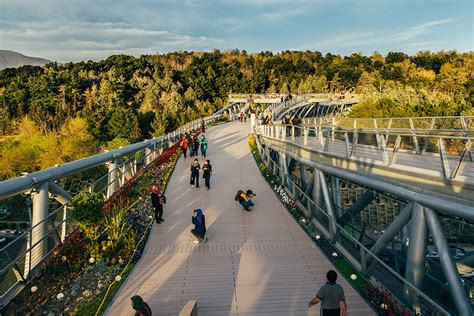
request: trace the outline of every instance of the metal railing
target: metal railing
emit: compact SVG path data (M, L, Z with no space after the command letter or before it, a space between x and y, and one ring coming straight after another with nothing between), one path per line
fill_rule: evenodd
M388 131L381 129L376 131L355 129L347 130L339 130L331 126L320 125L314 126L275 125L271 126L259 126L259 132L268 137L276 139L289 140L299 145L308 146L312 149L345 158L397 169L407 170L431 176L440 176L446 180L454 180L464 182L473 183L474 169L472 147L474 140L474 135L470 134L465 136L447 135L434 135L420 131L416 134L404 132ZM417 156L424 156L418 159Z
M210 124L220 119L220 114L193 121L164 136L124 147L104 154L100 154L69 163L64 169L59 166L30 174L27 181L22 177L0 182L0 199L26 192L32 193L46 183L52 183L74 173L94 167L101 163L112 160L112 169L109 164L109 172L95 181L82 191L96 192L108 197L112 196L115 191L141 170L146 168L155 159L169 146L173 143L180 140L181 136L186 132L200 128L202 123ZM16 295L25 283L32 279L41 267L42 262L49 257L54 250L76 227L70 216L67 216L67 208L71 206L70 198L62 205L52 211L48 212L51 202L46 197L46 216L38 221L29 228L0 249L0 304L4 305ZM82 163L79 165L73 165L78 162Z
M335 230L340 232L338 239L334 244L337 250L348 260L352 263L355 268L369 279L380 282L383 286L396 296L397 299L407 306L415 306L415 308L419 308L423 315L451 315L447 309L439 304L414 285L409 282L380 259L361 243L359 239L330 216L327 209L320 206L296 184L284 170L282 170L277 161L273 160L263 149L260 142L257 137L257 144L261 155L269 170L277 177L287 193L293 200L297 201L299 206L312 221L315 226L327 240L331 240L331 235L330 231ZM412 301L414 297L416 302Z

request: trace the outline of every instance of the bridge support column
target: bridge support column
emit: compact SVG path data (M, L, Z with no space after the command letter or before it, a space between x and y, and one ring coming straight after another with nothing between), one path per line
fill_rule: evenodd
M330 197L329 190L326 179L324 173L318 170L319 176L319 181L321 184L321 188L326 207L326 211L329 217L329 230L331 239L333 242L336 234L336 227L335 222L337 219L335 215L333 207L331 198Z
M451 295L459 315L472 315L473 311L472 311L470 302L461 283L459 274L455 264L452 259L450 250L437 213L430 209L425 207L424 210L424 215L434 243L438 252L443 271L446 278Z
M313 167L313 187L312 194L313 202L314 200L316 206L314 211L313 213L316 219L319 221L321 220L321 210L320 212L321 204L321 185L319 179L319 174L317 169Z
M418 288L422 289L425 271L425 266L427 243L427 237L428 233L423 209L425 208L418 203L414 203L413 206L411 220L411 226L408 251L406 260L406 270L405 277L407 280ZM412 291L408 290L410 294L415 311L419 311L420 308L417 296Z
M32 215L31 226L32 228L29 247L31 250L29 254L28 262L25 263L25 276L29 275L30 271L36 267L46 255L48 251L47 246L48 246L47 239L47 228L48 224L46 220L48 216L48 197L49 183L44 183L31 194L33 207L32 210ZM26 269L27 265L29 269Z
M387 247L387 246L400 231L403 227L407 224L411 217L413 204L409 203L404 207L393 221L385 230L383 234L375 243L369 250L375 255L377 255ZM366 255L366 262L369 263L372 259L371 255Z
M287 186L287 180L286 182L288 164L287 163L287 157L285 153L279 153L279 160L278 158L280 175L282 185L285 187Z
M336 219L339 219L342 215L342 205L341 200L340 183L339 178L335 177L336 176L331 176L331 189L333 197L333 202Z
M107 198L110 198L113 194L118 188L118 170L117 161L115 160L108 163L107 162L108 172L108 181L107 194Z

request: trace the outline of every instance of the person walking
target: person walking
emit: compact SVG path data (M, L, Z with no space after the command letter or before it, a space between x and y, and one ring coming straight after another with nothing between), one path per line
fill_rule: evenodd
M159 224L165 220L162 217L163 214L164 204L166 204L166 198L164 194L159 190L158 186L154 185L153 185L151 189L152 193L151 194L151 199L154 215L155 213L155 219L157 224Z
M192 224L196 225L195 226L194 229L191 229L191 233L196 237L196 239L193 243L207 242L206 230L207 232L205 221L205 217L202 210L201 209L197 209L193 211L192 218Z
M199 155L200 141L198 137L198 135L196 135L193 140L194 154L195 158L196 157Z
M181 141L181 146L182 152L184 156L184 158L188 158L187 157L188 141L186 137L184 135Z
M337 273L333 270L329 270L326 276L327 280L326 284L321 287L316 295L308 304L309 308L321 302L322 316L340 316L342 311L342 316L347 316L347 305L345 299L344 291L342 287L338 284L336 284L337 277Z
M131 298L132 303L132 307L135 311L135 316L152 316L152 312L150 306L138 295L136 295Z
M201 168L199 163L198 158L195 158L191 165L191 177L190 182L191 186L195 185L197 189L198 187L199 189L199 171Z
M243 122L244 114L243 112L240 112L239 117L241 124Z
M205 124L204 120L201 120L201 132L205 132Z
M204 158L206 157L206 153L208 148L208 141L204 134L202 137L200 143L201 153Z
M204 180L205 178L205 185L209 191L210 187L210 178L212 174L212 165L210 164L210 160L206 159L202 167L203 175Z

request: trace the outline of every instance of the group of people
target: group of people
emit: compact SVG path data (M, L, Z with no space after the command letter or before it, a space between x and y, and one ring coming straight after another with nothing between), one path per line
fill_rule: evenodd
M282 124L285 125L286 125L286 130L287 134L289 134L291 130L291 126L289 125L293 125L297 127L300 125L301 125L302 121L301 117L297 114L292 114L291 116L288 112L287 114L285 114L282 120ZM298 137L300 136L300 130L299 128L295 128L295 136Z
M183 154L186 159L187 157L187 152L189 148L189 156L191 157L195 157L199 155L199 150L201 151L201 155L205 158L207 153L208 147L208 143L207 139L204 134L203 136L202 134L201 139L199 139L198 135L194 134L186 134L181 140L180 146Z
M342 287L336 283L337 275L336 271L330 270L327 274L327 283L323 285L314 298L308 304L308 308L321 302L322 315L330 316L335 315L347 315L347 308ZM203 134L200 141L196 135L186 135L181 141L181 146L185 159L188 147L190 151L190 157L195 156L191 166L191 171L190 184L199 189L199 181L200 171L202 170L206 187L210 190L210 180L212 173L212 167L208 158L201 166L197 157L199 148L203 157L206 157L206 152L208 144L207 140ZM198 244L203 242L207 242L208 238L205 215L202 209L195 209L192 213L192 217L191 221L194 227L190 232L195 238L194 243ZM166 198L163 192L154 184L151 189L151 201L153 208L156 223L159 224L163 222L163 209L166 202ZM251 211L251 207L255 205L253 200L256 195L251 189L247 190L238 190L235 199L242 206L245 211ZM139 296L135 296L131 298L133 307L136 312L135 315L145 316L152 315L151 307ZM296 115L291 117L287 114L284 119L284 124L298 123Z
M205 185L208 190L210 189L210 180L212 173L212 166L209 159L206 159L202 165L203 166L201 166L197 157L195 157L191 165L191 170L190 168L191 173L190 180L190 185L195 186L198 190L199 188L199 181L200 171L201 169L203 173L203 177L205 181Z
M240 122L241 122L245 123L247 119L247 113L241 112L239 114L239 118Z

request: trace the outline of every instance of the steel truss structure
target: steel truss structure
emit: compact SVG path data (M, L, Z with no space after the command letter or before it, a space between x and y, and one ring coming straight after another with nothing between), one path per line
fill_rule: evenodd
M460 169L466 168L468 176L473 168L471 152L473 136L434 136L428 133L419 134L355 129L342 131L331 125L305 126L285 126L277 125L259 126L254 128L260 153L269 169L280 178L282 184L290 195L295 199L320 230L353 264L364 275L375 278L399 297L404 303L409 304L416 310L428 314L436 312L449 313L446 309L425 294L423 288L428 240L429 235L439 255L439 260L456 310L459 315L472 315L472 307L464 289L456 266L451 255L448 243L440 221L440 214L451 216L474 222L474 195L470 176L463 177L461 187L468 192L462 196L457 189L447 195L414 186L409 182L393 181L374 171L379 164L387 172L396 159L402 137L410 138L415 147L419 149L418 139L435 137L437 146L423 145L423 150L414 150L413 156L434 152L443 170L443 177L438 177L438 182L449 188L457 181ZM368 249L355 237L350 234L347 228L352 218L361 212L374 198L377 193L390 194L402 202L399 213L378 239ZM406 251L405 274L401 276L383 263L378 257L395 238L401 234L405 235ZM363 186L368 189L348 210L342 210L339 180L349 181ZM450 172L448 158L443 144L446 139L456 139L456 144L461 147L459 159L455 164L454 172ZM370 147L376 154L376 158L369 160L362 156L363 152L358 146ZM291 178L296 164L300 165L300 187ZM358 139L371 135L374 140L372 144L358 145ZM328 150L339 142L343 154L339 155ZM394 138L390 155L387 143L388 137ZM346 168L350 163L364 167L357 169ZM312 179L308 179L307 169L311 170Z

